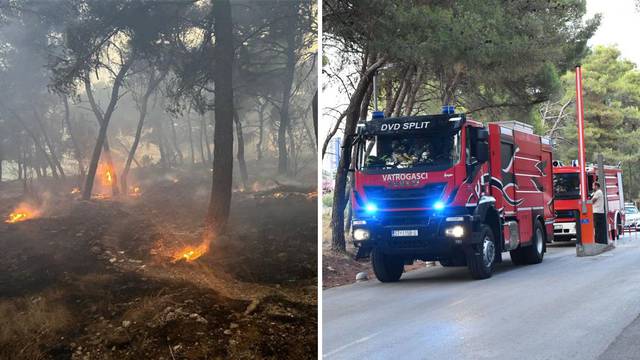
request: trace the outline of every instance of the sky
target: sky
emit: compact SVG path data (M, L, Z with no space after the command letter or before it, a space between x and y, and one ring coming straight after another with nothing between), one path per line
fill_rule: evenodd
M617 45L621 52L622 57L632 61L637 64L640 64L640 48L638 40L640 33L640 11L635 10L634 0L587 0L587 15L590 17L597 13L601 13L603 16L601 24L596 33L589 42L589 46L598 45Z

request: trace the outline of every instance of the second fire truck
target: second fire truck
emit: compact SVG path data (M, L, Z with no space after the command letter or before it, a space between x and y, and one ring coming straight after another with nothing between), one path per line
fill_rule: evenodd
M553 161L554 203L556 215L554 226L554 241L566 241L580 238L579 214L580 208L580 194L579 167L575 164L571 166L567 166L558 161ZM588 199L592 194L594 181L599 182L607 199L607 222L610 239L617 239L623 232L624 221L625 217L624 210L624 201L622 179L622 168L615 166L604 166L605 181L598 179L596 166L587 163L586 170L587 175Z

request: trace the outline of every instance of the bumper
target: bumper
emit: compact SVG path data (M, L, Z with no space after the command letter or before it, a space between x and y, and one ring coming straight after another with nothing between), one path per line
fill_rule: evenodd
M573 237L577 236L576 226L576 222L557 222L553 224L554 230L554 237L567 236L573 236Z
M416 221L409 221L405 218L401 221L382 221L371 219L354 221L352 230L365 229L369 231L370 236L368 240L353 241L358 250L356 258L367 258L373 248L378 248L386 253L406 256L414 258L435 260L441 258L450 258L453 254L461 252L480 242L479 234L474 231L473 217L469 215L451 215L449 216L435 216L420 218L416 216ZM457 237L452 234L453 227L461 226L463 230L462 236Z
M631 228L640 229L640 221L632 221L624 224L624 228L628 229Z

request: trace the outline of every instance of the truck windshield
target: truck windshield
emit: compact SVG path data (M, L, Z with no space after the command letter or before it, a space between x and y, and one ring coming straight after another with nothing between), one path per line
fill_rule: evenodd
M553 179L555 198L560 199L576 199L580 197L580 184L579 177L577 173L565 173L561 174L554 174Z
M639 212L637 208L633 207L625 207L625 213L628 214L638 214Z
M459 161L461 152L460 135L460 131L454 132L443 132L436 135L422 136L392 135L377 136L374 140L376 144L369 144L366 148L370 149L363 164L363 168L392 169L404 169L430 167L434 167L441 168L450 167Z

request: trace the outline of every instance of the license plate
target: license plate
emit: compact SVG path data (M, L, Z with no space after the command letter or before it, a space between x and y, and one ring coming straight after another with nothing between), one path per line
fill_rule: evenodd
M392 230L392 237L417 237L418 235L418 230L416 229L414 230Z

